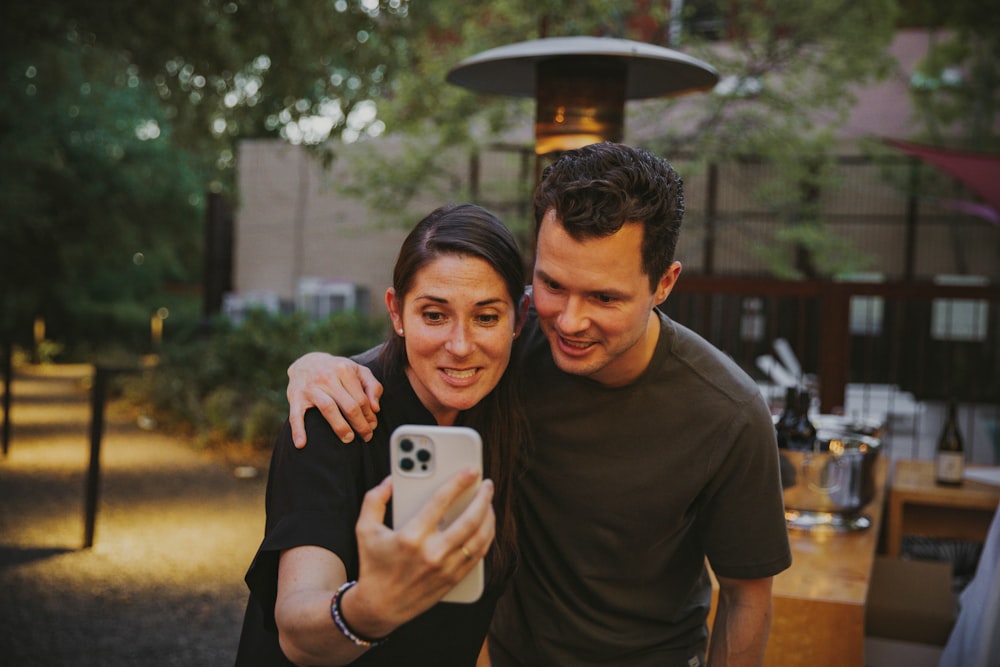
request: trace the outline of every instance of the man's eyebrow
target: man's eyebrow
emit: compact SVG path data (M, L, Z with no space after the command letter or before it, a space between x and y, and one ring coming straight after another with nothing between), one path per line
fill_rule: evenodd
M628 294L612 288L606 289L594 289L585 291L587 294L593 296L609 296L618 299L624 299L628 298ZM544 281L551 282L561 285L563 284L559 281L554 279L543 270L537 268L534 273Z
M625 293L612 289L599 289L589 291L589 294L596 296L606 296L622 300L626 299L628 297Z
M544 270L535 268L534 273L541 278L546 281L557 282L548 274Z

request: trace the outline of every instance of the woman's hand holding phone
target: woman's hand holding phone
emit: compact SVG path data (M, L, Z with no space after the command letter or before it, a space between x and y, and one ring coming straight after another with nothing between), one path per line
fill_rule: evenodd
M402 526L391 529L384 525L388 502L392 495L392 482L390 477L366 493L356 528L360 566L359 582L351 593L352 619L380 619L385 634L439 602L475 568L479 567L494 538L495 518L492 506L493 486L490 480L481 481L467 507L445 528L441 528L449 509L461 495L479 482L479 471L473 467L468 467L455 474L436 490L414 516Z

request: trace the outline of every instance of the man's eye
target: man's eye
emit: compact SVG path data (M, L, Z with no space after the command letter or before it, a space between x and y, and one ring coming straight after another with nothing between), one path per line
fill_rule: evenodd
M597 297L601 303L613 303L617 299L610 295L603 294L599 294Z

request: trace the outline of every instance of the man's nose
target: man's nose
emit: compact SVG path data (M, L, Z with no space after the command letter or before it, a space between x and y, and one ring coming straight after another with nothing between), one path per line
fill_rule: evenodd
M564 301L563 306L558 318L558 323L560 328L563 333L570 334L583 331L589 327L589 318L587 314L587 308L583 299L571 296Z

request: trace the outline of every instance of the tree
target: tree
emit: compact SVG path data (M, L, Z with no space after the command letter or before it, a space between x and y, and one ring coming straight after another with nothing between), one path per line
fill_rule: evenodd
M393 40L393 14L405 17L405 4L313 0L160 2L113 0L103 3L13 0L0 8L0 52L4 76L0 93L0 199L5 214L0 224L0 291L3 297L2 330L24 332L31 317L44 316L54 337L94 340L114 338L116 331L144 325L153 309L179 299L165 290L170 283L196 283L200 272L205 190L230 191L237 137L295 135L299 119L323 114L336 136L345 131L364 131L364 122L350 122L355 105L375 95L392 59L384 56Z
M946 3L917 0L909 4L911 22L930 29L931 50L911 79L911 94L925 129L924 136L916 138L933 144L984 152L1000 152L1000 126L996 123L1000 109L1000 24L995 7L975 0L962 0Z
M710 2L687 2L683 38L678 45L671 40L673 22L668 3L637 2L623 11L621 3L562 1L525 2L512 0L491 3L487 10L432 2L433 7L411 8L409 19L435 26L413 35L407 43L410 66L399 70L390 87L391 95L379 103L379 112L389 128L417 134L404 163L406 177L393 177L397 158L359 166L355 192L364 193L383 210L406 210L408 195L424 186L417 174L432 176L445 171L439 162L452 156L442 148L459 144L484 145L511 128L529 123L531 104L481 95L441 83L448 69L464 58L487 48L538 37L587 34L631 39L675 47L704 59L719 70L723 83L713 92L676 100L660 100L630 106L629 127L643 127L637 141L664 155L697 154L702 164L754 158L774 164L776 177L763 185L759 195L782 223L784 233L762 245L785 250L774 254L774 272L786 276L826 275L835 270L857 270L850 262L860 256L849 252L818 218L817 193L834 185L832 170L836 131L852 105L854 87L888 73L890 64L885 51L895 28L895 1L813 3L800 0L768 0L761 2L729 2L716 11ZM704 16L726 19L705 30ZM725 41L706 40L706 32Z
M501 0L488 3L392 0L111 0L101 3L12 0L0 8L0 50L5 74L0 102L0 199L7 210L0 229L7 320L20 319L42 312L61 324L61 335L109 326L102 318L139 317L168 282L197 280L204 190L231 192L237 139L272 136L315 145L333 160L339 139L361 140L386 128L422 139L408 151L406 182L392 176L394 164L371 164L379 173L378 187L360 186L386 210L394 200L400 208L426 177L446 173L444 146L481 145L528 121L529 103L478 96L443 82L446 71L463 58L486 48L543 36L608 35L668 45L672 34L669 4L640 0L627 7L611 0ZM850 85L881 70L880 52L892 29L892 1L811 3L800 0L732 2L731 40L725 50L712 49L710 58L736 86L729 95L700 95L693 103L666 106L693 119L688 135L668 134L648 143L667 152L695 149L708 161L759 150L788 161L787 178L809 193L812 180L822 178L830 134ZM810 218L807 205L795 198L784 206L796 224ZM713 2L687 2L697 14ZM804 169L797 156L811 156Z
M96 3L13 0L0 6L0 53L4 75L0 99L0 200L6 212L0 225L0 275L3 300L2 329L25 332L32 317L45 316L51 337L89 339L114 337L114 331L141 326L150 311L169 300L168 283L195 283L200 273L204 192L208 189L231 193L237 139L273 136L306 143L344 136L348 140L380 131L382 121L374 114L375 103L398 99L404 112L412 103L413 82L436 73L443 48L435 38L453 39L450 26L438 31L436 24L451 16L422 2L414 16L405 0L182 0L173 3L120 0ZM454 2L455 15L470 17L480 9ZM455 95L467 109L473 104Z
M165 282L196 280L200 268L199 255L204 173L195 157L169 147L165 114L147 87L120 74L115 61L102 52L77 53L55 47L37 50L33 57L6 60L0 109L0 205L5 213L0 224L0 276L7 329L19 325L23 337L25 320L43 316L54 336L70 341L135 337L136 327L145 332L152 311L173 301L162 292Z
M329 135L365 130L362 117L349 122L357 104L382 97L384 84L393 73L403 28L408 25L408 3L398 0L252 0L183 0L176 2L125 0L91 3L39 0L30 3L16 0L0 9L0 36L4 55L28 59L40 49L52 44L79 53L102 52L115 59L120 70L152 87L173 127L173 142L197 153L213 155L223 186L229 186L228 172L234 164L235 139L285 135L297 140L301 130L298 120L321 116L330 123Z
M762 239L754 250L768 258L771 271L782 278L815 278L862 270L867 260L825 225L819 204L822 192L838 187L835 169L838 131L856 100L854 89L888 74L891 63L887 52L895 27L897 9L894 1L813 3L796 0L772 0L763 3L747 2L729 3L728 34L724 46L695 37L689 42L692 52L712 62L722 74L722 82L711 95L701 96L693 106L686 101L652 104L648 112L665 118L666 132L656 142L667 153L687 149L707 161L722 163L752 159L771 165L772 175L757 188L756 197L780 222L773 238Z

